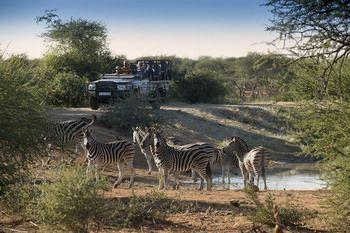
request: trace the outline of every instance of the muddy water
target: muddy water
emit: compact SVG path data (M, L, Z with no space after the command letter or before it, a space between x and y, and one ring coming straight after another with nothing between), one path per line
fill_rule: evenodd
M268 189L273 190L315 190L327 188L326 183L322 178L322 174L315 164L289 164L287 165L281 165L270 168L267 169L267 185ZM220 188L239 189L243 187L243 182L240 173L237 171L234 172L237 174L231 175L231 183L229 187L227 183L227 177L225 180L225 184L222 184L221 174L215 174L213 181L214 186ZM263 183L261 178L259 187L261 191L264 188Z

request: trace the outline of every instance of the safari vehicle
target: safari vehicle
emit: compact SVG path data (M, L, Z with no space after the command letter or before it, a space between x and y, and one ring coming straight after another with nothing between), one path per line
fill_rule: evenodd
M125 61L123 67L116 67L115 72L111 74L101 74L98 80L89 83L88 88L88 92L90 107L93 109L98 109L101 103L116 103L128 97L133 94L143 96L148 99L154 109L160 108L161 99L167 96L169 92L169 81L171 78L171 64L169 60L137 60L135 64L127 64Z

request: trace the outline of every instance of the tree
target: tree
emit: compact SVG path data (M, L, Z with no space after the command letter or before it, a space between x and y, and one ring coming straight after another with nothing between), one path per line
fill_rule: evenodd
M274 16L267 30L276 32L280 35L277 41L283 41L289 51L293 55L304 58L315 58L327 63L322 75L323 79L323 83L322 98L326 94L330 76L336 63L340 62L342 64L348 56L350 52L350 0L316 0L312 1L288 0L267 0L266 5ZM340 69L343 67L340 64Z
M64 21L56 14L54 10L47 10L43 16L37 18L37 23L43 22L46 23L47 31L40 36L44 37L51 45L51 49L47 55L46 61L48 66L59 72L73 72L81 77L85 76L90 80L95 80L100 73L112 72L116 65L121 65L125 57L117 57L113 56L107 47L107 30L105 26L99 22L79 18L77 19L72 18L68 21Z

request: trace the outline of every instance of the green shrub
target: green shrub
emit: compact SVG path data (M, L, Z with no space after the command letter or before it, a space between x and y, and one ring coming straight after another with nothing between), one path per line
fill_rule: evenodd
M223 83L218 80L213 78L211 74L201 73L194 73L196 74L191 74L181 80L175 81L173 84L173 90L175 98L177 98L183 101L191 103L215 103L222 102L227 93L227 91Z
M110 127L127 132L129 132L132 127L139 126L149 126L153 124L161 123L161 119L157 111L152 110L148 101L143 98L135 96L130 97L125 99L119 102L112 107L102 116L101 121L108 127Z
M0 197L0 201L1 205L8 214L21 216L24 219L29 219L33 217L33 213L35 206L36 200L40 194L40 191L37 186L29 183L24 183L20 182L9 186L3 196Z
M327 219L330 225L334 227L335 231L340 232L345 232L349 229L350 223L350 191L350 144L349 146L350 136L350 107L349 103L337 102L320 102L322 103L311 104L304 103L301 107L297 109L294 115L294 120L296 129L296 135L299 142L302 145L305 152L325 159L325 174L324 178L328 181L331 193L326 200L328 208L329 206Z
M51 184L45 184L40 188L42 192L41 197L38 199L36 215L36 219L50 228L72 231L73 232L88 232L92 225L98 227L110 221L113 216L114 207L109 204L103 197L103 193L106 189L106 183L104 180L97 182L91 180L86 177L85 170L83 167L75 167L71 168L63 168L61 174L55 182Z
M46 118L44 107L41 104L42 100L37 94L36 89L31 86L31 80L33 77L30 69L29 60L22 56L13 56L6 60L2 59L0 54L0 134L0 194L6 191L6 186L19 182L26 178L28 165L33 159L38 157L43 150L42 143L42 136L45 132Z
M88 82L87 78L79 76L73 73L68 73L64 72L62 73L58 73L54 76L52 81L47 88L48 88L47 93L48 97L47 101L49 104L61 106L72 106L74 107L81 106L85 103L86 99L86 86Z
M264 201L265 202L261 202L254 191L250 189L246 189L246 193L249 200L253 201L256 207L251 216L252 221L273 226L276 224L273 211L274 207L274 199L272 194L268 193ZM306 217L307 213L303 211L301 211L295 206L287 202L284 206L279 206L280 217L282 225L287 226L298 226L302 224L302 220Z

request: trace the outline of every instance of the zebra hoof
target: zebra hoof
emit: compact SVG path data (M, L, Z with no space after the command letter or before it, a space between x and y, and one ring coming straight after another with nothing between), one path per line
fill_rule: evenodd
M150 175L151 175L152 171L148 171L147 174Z

